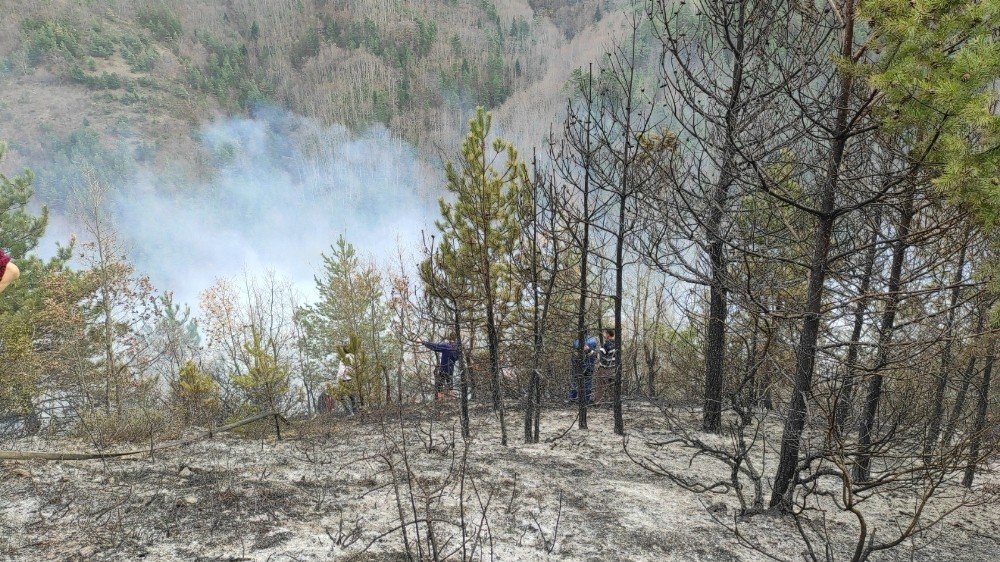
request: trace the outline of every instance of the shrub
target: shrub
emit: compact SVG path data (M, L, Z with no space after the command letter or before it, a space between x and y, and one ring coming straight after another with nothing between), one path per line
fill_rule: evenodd
M92 410L81 414L75 432L78 436L89 440L99 447L104 447L117 443L138 443L147 444L159 434L163 433L169 426L168 417L162 409L148 406L144 407L133 407L118 411Z
M88 55L99 58L108 58L115 53L115 41L111 37L101 34L98 30L94 30L89 38L88 51Z
M198 37L209 53L205 67L201 68L193 66L187 67L187 80L196 89L217 96L220 100L235 99L242 108L248 108L261 101L267 100L270 96L271 90L261 70L254 65L250 64L248 52L245 46L235 42L224 42L207 33Z
M80 58L84 52L81 44L79 32L72 23L53 20L44 20L28 19L22 25L22 31L25 41L25 47L30 64L35 65L41 64L49 54L60 53L72 58Z
M148 72L153 70L160 57L159 53L153 46L148 39L138 36L126 36L122 41L121 54L130 67L133 72Z
M181 37L183 30L180 20L177 17L166 5L161 5L143 10L138 14L138 20L140 24L151 32L157 38L164 41L175 41Z
M208 374L201 370L193 362L189 361L181 367L176 383L173 388L174 400L178 405L186 422L199 424L212 422L218 415L221 407L218 384Z
M298 40L292 48L290 56L290 61L295 68L301 68L305 61L319 54L321 44L319 35L315 28L310 28L303 37Z

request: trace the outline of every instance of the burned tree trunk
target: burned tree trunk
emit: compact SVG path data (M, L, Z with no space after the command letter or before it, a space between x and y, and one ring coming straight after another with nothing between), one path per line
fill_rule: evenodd
M881 370L889 363L890 346L895 328L895 319L901 298L901 275L909 243L909 236L914 213L915 186L911 186L908 191L897 230L897 237L894 244L887 293L888 297L880 324L876 363L873 368L874 375L870 381L859 426L859 452L853 472L854 479L859 482L866 482L870 477L871 450L872 436L883 391L884 377Z
M967 234L960 251L957 266L953 276L949 308L946 316L944 337L945 341L942 352L940 369L936 377L935 393L932 403L932 410L923 451L925 456L929 454L937 444L939 436L944 407L945 393L952 361L952 351L954 339L954 326L960 295L966 256L970 236Z

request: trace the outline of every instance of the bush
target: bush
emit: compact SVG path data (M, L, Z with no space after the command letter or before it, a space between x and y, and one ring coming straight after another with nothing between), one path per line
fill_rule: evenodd
M173 389L174 399L181 410L184 420L189 423L202 424L209 424L216 419L221 409L221 405L218 394L218 384L206 373L200 370L193 362L189 361L181 367L176 384Z
M49 54L60 53L72 58L80 58L83 54L79 31L71 23L53 20L42 20L28 19L22 25L22 32L24 36L25 47L30 64L35 65L41 64Z
M100 34L100 32L95 30L90 36L88 48L88 55L99 58L110 58L115 52L115 41L110 37Z
M220 100L235 99L241 108L248 108L259 102L269 99L271 90L261 70L250 63L246 47L236 42L224 42L207 33L198 37L208 51L206 66L202 68L191 66L187 67L187 80L196 89L217 96Z
M301 68L305 61L319 54L321 44L319 35L315 28L310 28L303 37L302 37L293 45L290 57L290 61L295 68Z
M153 70L160 57L159 53L146 38L137 36L127 36L122 40L121 55L129 65L131 71L136 72L149 72Z
M151 407L132 407L119 412L107 412L103 410L94 410L81 414L75 433L80 437L91 441L99 447L104 447L118 443L137 443L148 444L151 438L155 440L170 426L166 413L160 409Z
M143 10L139 13L138 18L139 23L151 32L157 38L164 41L175 41L181 37L183 29L179 19L166 5L161 5L156 7Z

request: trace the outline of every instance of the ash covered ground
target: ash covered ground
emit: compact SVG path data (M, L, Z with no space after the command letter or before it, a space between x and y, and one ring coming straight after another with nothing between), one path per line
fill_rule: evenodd
M533 560L729 560L802 559L804 548L791 517L770 515L736 518L737 504L732 494L693 493L639 466L626 455L622 438L614 435L609 410L591 411L589 431L573 430L576 412L570 409L544 411L540 444L522 444L519 413L509 413L510 446L501 446L495 416L481 409L472 416L472 438L465 443L449 407L429 406L398 416L296 420L278 442L271 431L257 437L229 434L135 460L43 461L6 461L0 473L0 558L10 560L393 560L418 559ZM1000 515L995 501L957 510L937 526L890 551L875 554L875 560L994 560L1000 558ZM653 408L635 406L625 410L631 452L693 477L725 477L726 467L681 450L651 448L645 443L665 438L660 416ZM849 559L852 522L832 512L809 515L831 535L835 559ZM890 497L871 508L880 533L892 533L896 519L912 508L912 497ZM84 441L33 438L5 443L5 449L67 451L90 449ZM943 513L963 496L956 486L927 516ZM984 475L985 496L996 495L996 473ZM738 523L743 541L725 527Z

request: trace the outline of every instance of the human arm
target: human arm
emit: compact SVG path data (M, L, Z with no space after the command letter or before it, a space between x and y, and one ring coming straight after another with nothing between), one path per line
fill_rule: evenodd
M438 352L457 351L457 344L450 342L437 342L421 341L422 345L433 351Z

